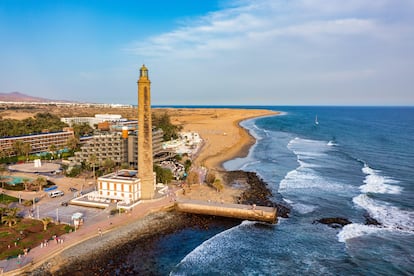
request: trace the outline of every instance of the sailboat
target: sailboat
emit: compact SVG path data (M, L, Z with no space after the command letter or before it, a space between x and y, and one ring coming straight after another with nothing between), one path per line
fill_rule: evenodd
M316 114L315 119L315 125L318 125L319 124L318 119Z

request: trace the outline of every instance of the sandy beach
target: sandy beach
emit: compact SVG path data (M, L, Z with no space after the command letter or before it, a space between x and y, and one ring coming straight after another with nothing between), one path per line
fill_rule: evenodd
M250 148L255 142L255 140L246 129L242 128L239 123L244 120L257 117L275 115L279 113L270 110L250 109L227 109L229 108L217 109L208 108L200 109L186 109L178 108L164 110L171 116L171 120L174 124L183 126L183 131L193 131L199 133L203 140L203 145L201 150L193 161L195 166L203 166L210 170L214 171L215 175L225 183L226 182L222 174L223 170L222 164L226 161L239 157L243 157L247 155ZM237 199L246 187L231 188L227 186L220 192L206 185L194 185L184 195L180 193L178 196L183 198L192 199L209 200L219 202L223 201L225 202L236 203ZM157 110L158 113L163 110Z
M170 116L173 123L174 124L183 126L183 131L191 131L198 132L203 140L203 146L193 161L194 166L203 166L217 172L219 176L223 170L222 163L231 159L247 155L249 148L254 144L255 140L246 130L239 126L240 121L250 118L273 115L278 113L266 110L240 109L198 109L182 108L172 109L156 109L155 112L167 112ZM120 220L119 225L115 220L113 225L107 229L106 238L99 243L93 242L87 242L89 250L95 250L99 251L106 246L114 246L114 238L125 239L130 235L130 231L135 228L133 221L140 221L139 226L143 223L142 219L147 214L149 209L154 210L149 207L148 210L128 218L128 222ZM184 195L178 191L178 196L187 198L231 202L235 202L235 200L243 191L243 187L235 189L226 186L222 192L218 192L211 188L205 185L193 185L190 191ZM70 249L70 254L65 251L60 250L53 255L43 259L41 252L34 259L35 266L43 268L47 260L53 257L55 263L53 270L58 270L61 265L68 264L71 254L80 257L89 251L81 248L83 243L79 244L74 240L71 245L75 246ZM86 234L82 237L83 242L87 240L94 237L96 240L96 229L90 235L90 237ZM162 209L170 205L169 200L165 200L165 206L159 203L156 204L158 209ZM87 228L94 229L99 226L92 225ZM71 247L69 241L65 248ZM149 219L147 222L151 224L153 220ZM28 267L28 271L32 270Z
M193 131L198 132L203 139L204 143L202 150L194 161L195 165L201 165L211 169L222 169L222 162L238 157L246 156L250 147L255 141L253 137L243 128L238 125L243 120L251 118L279 114L276 112L267 110L243 109L212 109L208 108L202 109L179 109L168 109L166 110L171 117L172 123L183 126L183 131Z

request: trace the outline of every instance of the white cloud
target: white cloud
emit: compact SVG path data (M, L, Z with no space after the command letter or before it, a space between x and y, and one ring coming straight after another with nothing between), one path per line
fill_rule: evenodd
M230 7L186 22L172 31L151 37L144 41L132 43L127 47L128 51L149 60L158 71L160 79L167 80L157 88L163 91L175 90L176 97L188 98L190 94L195 102L198 98L203 103L218 103L221 99L230 104L236 94L239 102L250 99L253 86L258 99L266 99L266 94L276 89L291 91L285 98L285 103L293 103L306 99L303 95L305 90L314 90L313 96L323 90L342 91L341 87L335 85L335 81L352 83L352 88L367 95L387 92L382 84L383 80L378 78L377 71L387 72L389 63L396 64L401 60L410 60L413 65L414 57L410 50L414 43L413 19L414 1L392 0L312 0L282 1L270 0L254 1L229 2ZM408 85L412 86L414 80L397 78L394 88L404 90ZM211 102L206 102L205 93L212 96ZM323 99L335 101L335 93L331 93L331 99ZM407 70L403 68L393 68L393 74L397 70Z

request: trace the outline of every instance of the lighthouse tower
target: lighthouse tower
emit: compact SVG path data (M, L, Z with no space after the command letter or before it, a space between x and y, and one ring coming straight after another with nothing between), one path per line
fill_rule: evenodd
M155 179L153 169L152 131L151 104L150 84L151 83L148 77L148 69L143 65L140 70L140 76L138 82L138 177L140 178L141 186L141 199L151 199L154 197L155 189Z

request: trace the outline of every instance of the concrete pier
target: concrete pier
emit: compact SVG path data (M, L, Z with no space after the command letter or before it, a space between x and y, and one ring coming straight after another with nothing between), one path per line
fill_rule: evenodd
M218 216L242 219L246 220L267 222L273 224L277 222L277 212L276 208L271 207L257 206L238 204L226 203L212 202L196 200L191 200L181 199L176 202L176 210L178 211L197 214Z

